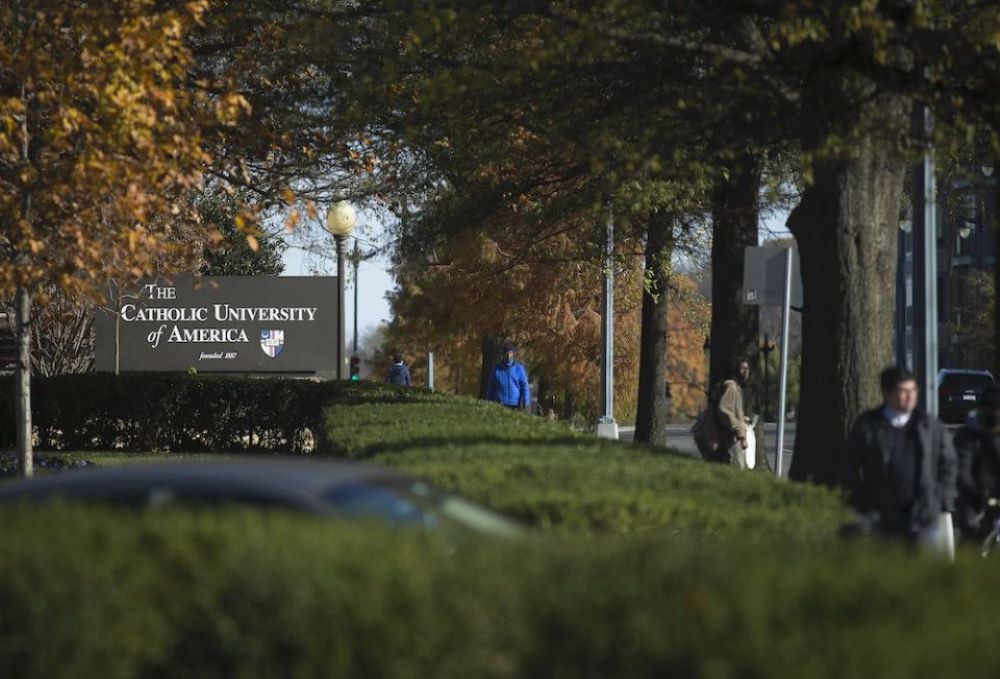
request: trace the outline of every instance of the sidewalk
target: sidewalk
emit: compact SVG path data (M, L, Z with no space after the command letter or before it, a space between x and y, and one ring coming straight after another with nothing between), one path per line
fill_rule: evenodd
M690 431L690 424L671 424L666 427L666 447L691 457L700 457ZM796 422L786 423L783 460L783 475L787 476L790 465L795 442L796 428ZM775 467L775 439L777 427L776 423L764 423L766 455L771 467ZM634 424L619 426L619 440L626 441L632 441L634 436L635 428Z

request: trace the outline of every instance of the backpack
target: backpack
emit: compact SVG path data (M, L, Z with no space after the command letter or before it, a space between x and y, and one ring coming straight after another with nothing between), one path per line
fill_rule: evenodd
M690 429L697 447L703 459L714 461L728 460L728 437L727 430L719 425L717 414L718 405L725 386L725 381L717 385L711 392L706 406L701 412Z

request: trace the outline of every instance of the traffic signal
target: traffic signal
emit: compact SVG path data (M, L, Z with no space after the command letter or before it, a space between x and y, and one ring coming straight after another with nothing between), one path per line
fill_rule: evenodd
M361 362L360 357L356 355L352 355L350 359L350 377L351 381L360 381L360 366Z

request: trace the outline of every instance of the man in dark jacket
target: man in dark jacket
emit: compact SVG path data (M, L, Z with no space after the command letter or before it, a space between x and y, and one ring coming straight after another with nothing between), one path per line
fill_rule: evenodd
M959 501L956 513L956 523L963 536L970 539L980 539L994 527L985 519L988 513L993 520L995 512L988 512L989 500L1000 497L1000 387L993 386L979 395L976 408L970 415L967 421L954 436L959 468L958 484L959 490Z
M406 386L410 386L410 375L408 369L405 365L400 355L394 355L393 360L393 364L389 370L386 382L399 385Z
M523 365L514 360L515 349L511 344L503 345L503 357L500 363L494 367L488 391L488 400L498 402L509 408L515 408L523 410L530 406L530 389L526 371Z
M943 521L942 513L954 511L957 492L957 463L950 435L940 421L917 409L918 390L914 376L904 368L893 367L883 371L880 378L883 403L881 407L864 413L855 422L842 456L842 483L850 494L850 503L866 526L884 535L903 537L915 542L934 531Z

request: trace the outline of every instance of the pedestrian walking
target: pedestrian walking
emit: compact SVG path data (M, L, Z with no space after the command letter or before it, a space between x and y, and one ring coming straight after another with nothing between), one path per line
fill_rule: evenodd
M753 434L751 421L745 414L743 389L747 384L751 374L749 362L745 358L737 357L731 362L730 377L712 389L706 408L692 428L696 444L704 459L729 464L740 469L747 469L751 467L748 456Z
M723 426L723 430L727 435L728 462L732 466L741 469L749 469L747 452L750 446L750 439L752 432L750 421L745 412L744 388L749 381L751 372L749 363L745 358L739 357L732 361L730 378L723 383L716 408L716 416Z
M386 380L387 383L405 386L410 386L410 375L407 367L403 362L401 355L396 354L393 358L393 364L390 366Z
M509 408L523 410L530 406L531 401L529 384L526 370L523 365L515 360L515 346L506 343L502 348L503 355L498 365L494 367L488 391L488 400L497 402Z
M938 419L918 409L918 388L914 375L904 368L891 366L880 374L882 405L859 416L852 428L841 457L841 483L848 493L850 505L857 513L864 531L900 538L941 551L953 552L953 534L951 530L951 514L954 510L957 493L957 462L950 434Z
M978 396L976 409L971 412L967 421L955 434L954 441L958 462L958 503L955 514L956 526L965 539L980 540L994 528L1000 509L995 504L1000 495L1000 387L993 386L988 388Z

